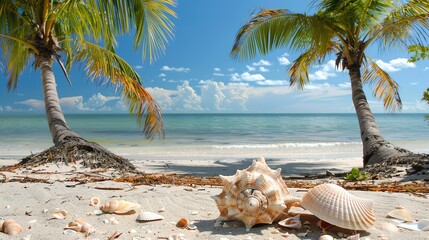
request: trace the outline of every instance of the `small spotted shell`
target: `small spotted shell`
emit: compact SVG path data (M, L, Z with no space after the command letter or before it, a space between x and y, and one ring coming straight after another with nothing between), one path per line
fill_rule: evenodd
M243 222L248 230L254 225L263 223L270 224L285 217L285 211L287 208L285 201L293 198L288 191L280 173L281 169L274 170L268 167L264 158L257 158L251 166L244 170L237 170L236 174L232 176L225 176L219 175L223 183L223 191L217 196L213 197L219 209L220 213L219 220L239 220Z
M334 184L321 184L309 190L301 199L301 206L311 212L323 221L342 228L354 230L365 230L371 227L375 221L375 215L372 208L373 202L370 200L357 197L351 194L343 188Z

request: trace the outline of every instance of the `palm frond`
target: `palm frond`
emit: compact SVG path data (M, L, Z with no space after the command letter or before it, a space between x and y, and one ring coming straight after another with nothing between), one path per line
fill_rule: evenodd
M6 72L8 76L8 82L7 86L9 91L16 88L19 80L19 76L24 70L26 68L31 55L30 54L28 48L28 44L24 45L22 41L0 41L0 45L2 50L3 57L6 63Z
M283 47L287 47L293 50L306 50L310 47L317 51L320 49L326 49L326 47L335 36L333 29L335 23L333 19L328 19L318 15L309 16L305 14L295 14L285 9L274 10L262 9L260 12L253 16L251 20L239 29L232 49L230 54L233 58L240 59L248 59L256 57L257 53L265 55L275 48Z
M161 138L164 135L161 108L145 89L141 85L141 78L138 74L128 63L113 52L95 44L82 40L78 40L73 44L76 53L74 59L85 64L85 68L91 79L95 80L102 79L106 83L111 84L117 87L122 87L122 95L124 99L129 105L130 114L133 113L137 115L138 124L143 127L143 131L147 138L152 138L158 134ZM144 123L142 118L145 117Z
M134 1L134 20L136 27L136 34L134 44L135 48L142 44L143 52L142 50L143 60L148 57L151 62L155 61L159 56L164 54L169 38L172 38L173 34L172 30L174 26L173 22L170 20L169 16L177 17L175 13L169 6L176 6L174 0L158 0L154 1L145 0L143 1Z
M422 0L411 0L406 3L395 7L380 24L375 27L374 30L368 32L368 36L372 36L371 41L378 41L383 46L406 46L412 44L422 44L428 42L429 32L429 2Z
M122 34L130 31L131 21L135 26L134 48L142 47L142 56L144 61L147 57L151 62L156 61L158 57L165 53L166 45L168 41L173 35L173 30L174 24L169 17L176 17L176 13L169 7L176 7L175 0L144 0L136 1L132 0L112 1L100 1L92 0L97 2L100 6L100 13L103 19L107 21L104 29L105 39L109 36L116 34ZM109 50L112 43L107 42L106 45Z
M290 75L290 86L294 86L298 85L298 89L302 90L305 86L305 85L309 83L308 71L314 64L323 62L324 58L331 52L338 49L338 44L334 42L330 42L332 43L325 49L319 49L319 51L315 51L312 47L298 57L288 68L289 68L288 74Z
M382 69L373 61L369 58L367 58L368 64L365 69L362 78L363 83L373 84L373 95L379 99L383 99L383 104L386 109L391 112L400 111L402 107L401 99L399 93L399 87L397 83L391 78L389 74Z

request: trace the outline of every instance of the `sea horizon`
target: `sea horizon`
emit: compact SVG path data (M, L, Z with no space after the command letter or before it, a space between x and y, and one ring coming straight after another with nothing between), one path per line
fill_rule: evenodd
M162 163L189 161L201 162L203 166L205 161L226 165L236 162L245 162L264 155L272 164L283 166L288 163L303 163L314 164L314 171L323 169L340 171L351 166L362 167L362 146L356 113L188 113L165 113L163 117L165 130L165 139L147 140L133 118L128 114L120 113L86 114L65 114L67 122L71 129L87 140L96 142L119 155L139 163L147 162ZM0 159L11 159L18 160L28 155L42 151L53 146L45 115L41 114L0 114ZM375 119L385 139L403 148L422 153L429 153L429 120L421 113L403 113L399 114L375 113ZM294 173L312 170L307 166L300 169L288 169Z

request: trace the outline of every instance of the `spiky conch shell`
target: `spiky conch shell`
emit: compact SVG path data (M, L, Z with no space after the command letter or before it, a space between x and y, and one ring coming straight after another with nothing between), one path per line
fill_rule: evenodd
M322 220L336 226L347 229L356 230L365 230L371 227L375 221L375 215L372 208L373 202L372 200L357 197L351 194L343 188L334 184L321 184L309 190L301 199L300 205Z
M0 232L2 232L9 235L16 235L22 232L22 227L17 223L13 220L3 220L5 221L0 221Z
M225 176L219 175L223 183L223 191L217 196L213 197L219 209L220 213L219 220L239 220L243 222L248 230L254 225L263 223L270 224L283 218L286 216L285 211L288 208L284 202L294 198L290 194L284 182L281 177L281 169L274 170L268 167L263 157L253 161L253 164L245 170L237 170L236 174L231 176Z
M100 210L107 213L124 214L132 214L136 213L137 209L140 208L140 205L136 203L130 202L123 200L111 200L111 201L101 206L100 205Z

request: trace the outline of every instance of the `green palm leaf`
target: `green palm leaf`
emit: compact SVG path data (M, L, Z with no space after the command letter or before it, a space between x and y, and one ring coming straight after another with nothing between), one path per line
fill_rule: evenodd
M399 110L401 110L402 106L401 97L400 99L398 84L391 78L389 74L382 69L373 61L368 57L369 65L365 69L362 78L364 83L374 84L373 91L373 95L379 99L383 99L383 104L385 108L389 111L393 112Z
M162 116L160 107L147 91L141 85L141 78L126 61L121 58L116 54L102 47L92 43L80 40L74 43L75 60L84 63L87 72L91 79L96 80L100 80L104 83L111 84L116 87L122 87L122 95L124 99L129 105L129 111L136 114L138 123L143 126L143 131L147 138L152 138L157 134L164 137ZM143 116L145 119L143 123Z
M257 53L264 55L276 48L287 47L293 51L305 51L310 48L317 52L322 48L322 53L318 53L320 56L330 43L335 33L331 27L333 20L319 15L308 16L304 14L295 14L285 9L273 10L263 9L258 13L253 18L239 30L236 37L234 45L231 51L231 57L238 59L248 59L256 57Z

